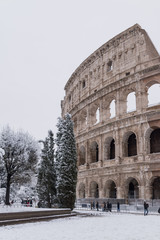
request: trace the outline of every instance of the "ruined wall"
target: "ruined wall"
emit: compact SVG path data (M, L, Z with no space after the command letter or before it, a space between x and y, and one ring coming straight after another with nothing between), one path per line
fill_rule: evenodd
M77 198L91 198L95 197L104 198L113 198L126 199L129 197L148 199L153 197L153 182L160 177L160 153L159 149L160 141L158 129L160 128L160 103L153 106L148 106L148 90L152 85L160 83L160 57L146 32L137 24L107 42L90 56L77 68L68 81L65 87L66 94L62 104L62 117L67 112L71 112L74 123L74 129L77 145L79 173L78 171ZM128 98L130 93L134 94L135 98L135 109L128 111ZM155 154L149 151L156 140L157 146L152 149L157 149ZM157 187L154 194L158 199ZM153 140L150 140L152 136Z

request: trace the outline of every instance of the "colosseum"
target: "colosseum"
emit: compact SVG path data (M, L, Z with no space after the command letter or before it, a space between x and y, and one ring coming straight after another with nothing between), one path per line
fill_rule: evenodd
M160 56L153 44L146 31L136 24L114 37L103 45L84 60L71 76L65 86L65 95L64 99L61 103L62 113L63 117L68 111L72 116L74 123L74 130L76 139L78 158L78 178L76 194L78 200L84 202L91 201L95 199L102 201L105 199L118 199L122 202L127 202L134 199L153 201L160 198ZM155 102L151 102L152 96L154 99L154 88L159 94L159 99Z

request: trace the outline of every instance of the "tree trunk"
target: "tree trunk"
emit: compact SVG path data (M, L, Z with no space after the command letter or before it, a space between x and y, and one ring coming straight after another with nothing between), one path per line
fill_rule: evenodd
M48 193L47 201L48 199L47 203L48 201L48 208L51 208L51 203L50 194Z
M10 198L10 186L11 182L10 184L11 179L11 175L9 173L7 176L7 183L6 194L6 198L5 203L6 205L10 205L10 200L9 202Z

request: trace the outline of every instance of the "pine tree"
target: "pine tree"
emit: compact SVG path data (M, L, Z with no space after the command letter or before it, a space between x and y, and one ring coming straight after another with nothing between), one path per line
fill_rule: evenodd
M41 201L45 203L43 204L47 207L51 208L52 205L56 195L56 173L54 161L54 140L53 133L50 129L50 131L48 131L48 137L46 137L45 141L42 141L43 143L42 155L41 156L42 160L41 161L38 175L37 188L39 199Z
M74 135L73 130L73 123L69 114L65 114L65 119L59 118L59 121L57 125L58 129L58 131L56 141L57 146L56 157L57 182L57 197L61 206L73 209L76 196L77 171L77 162L76 147Z

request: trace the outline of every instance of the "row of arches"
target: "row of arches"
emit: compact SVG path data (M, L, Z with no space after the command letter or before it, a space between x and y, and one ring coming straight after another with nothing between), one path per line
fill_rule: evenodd
M137 137L135 133L130 131L125 134L122 141L123 155L123 157L127 157L136 156L137 154ZM157 129L149 129L146 133L146 141L147 153L156 153L160 152L160 128L155 128ZM104 150L104 154L103 159L106 160L110 160L115 159L116 155L116 144L114 138L110 137L108 137L104 142L104 147L103 145ZM97 142L93 141L90 145L89 150L89 154L88 158L90 163L98 162L99 160L99 146ZM79 165L84 165L86 162L86 149L84 145L83 145L79 148L78 155Z
M138 182L135 178L130 177L130 178L127 179L121 191L123 191L124 192L120 194L123 196L127 199L136 199L140 198L140 186ZM106 198L117 198L117 188L116 183L112 180L108 180L105 184L103 191L103 197ZM160 177L154 177L150 183L150 186L149 186L151 190L150 198L153 199L160 199ZM94 181L90 183L89 188L89 197L94 198L99 198L100 196L99 191L99 186L97 182ZM86 190L84 182L79 185L78 192L78 197L79 199L84 198L86 198Z
M117 101L115 97L111 98L104 100L103 104L100 104L100 101L97 102L90 105L89 111L88 113L87 109L83 109L80 113L79 118L75 117L74 120L73 118L74 122L75 131L77 131L77 127L81 130L87 127L88 124L92 125L92 126L97 124L102 121L101 111L102 107L103 108L105 113L102 114L106 117L102 117L107 119L110 118L114 118L116 115ZM128 112L136 111L137 107L136 91L131 91L126 97L126 101L124 98L121 102L121 109L123 109L123 113L120 114L123 114L125 112L130 113ZM160 84L158 83L154 83L154 84L150 86L151 85L146 86L148 98L148 107L155 105L160 104L160 98L159 93L157 89L160 89ZM125 107L126 105L126 110L124 109ZM123 105L122 103L123 101L124 103ZM110 101L109 103L107 102Z

